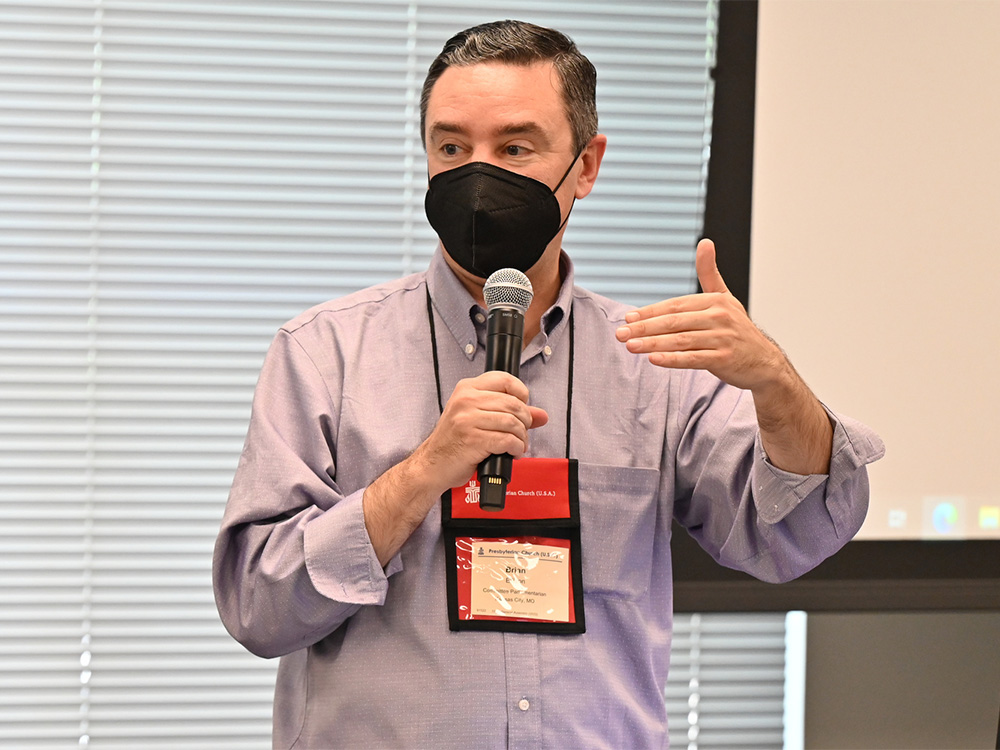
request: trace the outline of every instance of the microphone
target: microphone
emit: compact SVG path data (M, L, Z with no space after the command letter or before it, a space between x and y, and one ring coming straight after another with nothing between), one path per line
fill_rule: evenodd
M530 281L524 273L512 268L503 268L490 275L486 281L483 290L488 313L486 355L486 371L500 370L518 377L523 335L524 317L533 297L533 290ZM478 479L480 486L480 506L481 510L496 511L504 510L506 489L511 477L513 456L505 453L492 455L482 461L478 468Z

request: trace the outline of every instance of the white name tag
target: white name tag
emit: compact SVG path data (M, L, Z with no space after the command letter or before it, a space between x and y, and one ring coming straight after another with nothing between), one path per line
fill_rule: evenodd
M560 547L493 539L476 541L471 552L471 584L470 611L473 616L486 616L539 619L557 622L568 622L570 618L570 573L568 565L568 549Z

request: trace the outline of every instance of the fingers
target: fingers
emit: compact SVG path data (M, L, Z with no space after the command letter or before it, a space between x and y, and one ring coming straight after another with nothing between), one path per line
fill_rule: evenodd
M730 324L732 315L740 318L746 315L741 305L730 293L717 267L714 242L704 238L697 246L696 269L703 292L664 300L626 313L625 324L617 329L615 335L631 352L670 351L682 349L697 349L701 346L712 347L712 342L700 344L688 334L725 328ZM679 336L665 343L665 348L657 347L653 341L637 341L651 337L665 337L675 335Z
M708 351L714 351L726 347L729 341L729 335L727 331L721 331L710 328L700 330L684 330L674 333L666 333L630 338L625 344L628 351L638 354L655 352Z
M626 322L630 328L628 335L620 328L617 334L620 341L625 341L631 336L647 334L636 328L634 324L654 318L686 312L694 312L708 309L716 303L714 295L732 297L717 266L715 245L710 239L703 239L698 244L696 252L696 270L702 292L673 298L639 308L626 314Z
M531 413L527 405L512 395L490 391L486 391L460 385L454 391L445 408L446 416L461 418L479 423L491 429L504 429L500 425L506 423L506 417L519 422L524 431L530 428L532 421Z
M493 453L509 453L516 457L525 454L528 442L528 430L544 425L549 420L545 410L527 405L528 389L522 382L508 373L489 372L477 377L460 381L449 399L435 432L436 442L463 455L465 460L474 463Z
M692 331L708 330L713 327L713 316L711 312L706 313L708 308L678 312L665 312L643 319L637 319L616 329L616 338L622 342L627 342L644 337Z
M491 391L508 394L526 404L529 396L528 388L520 379L509 373L498 370L494 371L488 371L479 376L460 381L456 388L466 386L483 391Z
M527 405L528 388L512 374L497 371L460 381L446 403L442 414L431 433L410 457L429 485L441 491L465 483L483 459L492 454L509 454L518 458L527 452L529 430L547 424L548 416L544 410Z
M484 411L514 415L527 429L543 425L547 420L547 415L544 410L528 406L529 393L526 385L513 375L500 371L489 371L478 377L460 381L450 400L455 399L468 399L473 403L469 405Z
M507 453L517 458L526 453L528 442L528 430L520 420L508 415L497 413L487 413L474 424L458 425L455 435L462 438L461 445L471 451L470 461L476 463L490 455Z
M705 239L698 243L696 255L696 270L703 292L662 301L627 313L624 324L616 330L615 336L631 353L648 355L650 362L659 366L683 369L705 369L733 385L747 387L767 377L768 369L775 359L772 345L749 318L744 307L729 291L717 267L715 247L711 240Z

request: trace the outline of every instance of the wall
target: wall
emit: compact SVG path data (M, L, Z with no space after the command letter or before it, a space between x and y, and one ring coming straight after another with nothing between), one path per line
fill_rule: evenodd
M1000 3L989 0L808 0L765 0L760 3L751 262L750 306L756 321L784 347L803 376L826 403L876 428L887 444L887 455L871 468L873 506L862 535L872 538L911 538L932 535L1000 537L1000 498L994 461L982 459L1000 452L1000 221ZM962 516L951 531L930 527L928 512L946 499Z
M983 0L809 0L760 0L750 306L757 321L782 344L808 382L827 403L874 426L887 442L887 457L872 468L873 504L866 532L873 539L927 536L926 506L942 497L958 499L967 516L955 536L996 534L976 525L979 506L998 503L996 461L1000 446L1000 204L1000 3ZM995 748L1000 700L1000 613L919 613L813 614L809 620L806 731L807 748ZM890 525L890 510L909 509L903 526Z

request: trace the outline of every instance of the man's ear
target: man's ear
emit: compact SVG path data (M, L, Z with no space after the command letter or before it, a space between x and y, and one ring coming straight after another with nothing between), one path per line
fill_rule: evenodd
M575 195L576 199L581 199L589 195L595 183L607 146L607 136L598 133L585 148L580 158L583 166L578 179Z

